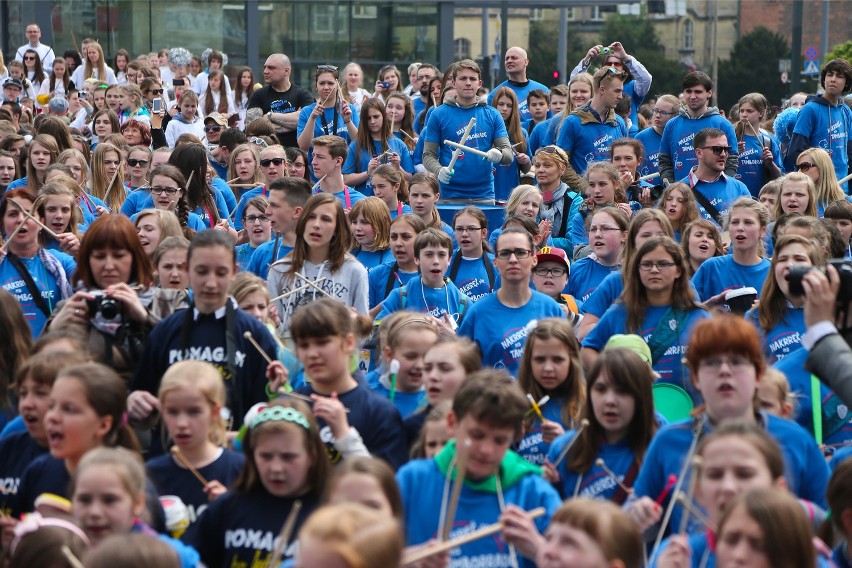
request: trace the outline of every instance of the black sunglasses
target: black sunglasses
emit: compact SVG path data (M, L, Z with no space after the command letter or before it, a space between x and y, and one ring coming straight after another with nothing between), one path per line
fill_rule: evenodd
M732 146L705 146L700 149L707 149L712 151L716 156L722 155L723 152L727 154L731 154Z
M808 162L802 162L795 165L798 171L802 172L806 172L808 171L812 168L816 167L816 164Z
M264 159L260 160L260 165L263 167L268 167L272 164L279 166L287 161L283 158L275 158L271 159Z
M162 95L164 91L163 89L150 89L145 92L151 93L155 95Z
M203 128L205 132L218 132L223 128L219 125L207 125Z
M148 165L149 161L129 158L126 161L129 166L134 167L140 166L141 167L145 167Z

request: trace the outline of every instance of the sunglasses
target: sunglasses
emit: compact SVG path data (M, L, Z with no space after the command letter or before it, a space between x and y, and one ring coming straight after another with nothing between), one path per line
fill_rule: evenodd
M126 161L129 166L134 167L145 167L148 165L149 161L129 158Z
M146 91L147 93L151 93L155 95L162 95L164 91L163 89L151 89Z
M287 161L283 158L274 158L272 159L264 159L260 160L260 165L263 167L268 167L273 164L278 167Z
M31 56L29 57L25 57L24 60L27 61L34 61L35 59L36 58Z
M218 132L223 128L219 125L208 125L204 127L204 131L207 132Z
M706 150L711 150L716 156L722 155L722 153L729 154L731 153L732 147L730 146L707 146L700 148Z
M811 168L815 168L816 164L808 162L802 162L795 165L798 171L802 172L806 172L810 170Z
M268 143L264 140L262 138L256 137L252 137L248 139L250 143L260 146L264 148L268 147Z
M328 71L335 72L335 74L338 70L338 67L332 65L326 64L321 64L316 67L317 71Z

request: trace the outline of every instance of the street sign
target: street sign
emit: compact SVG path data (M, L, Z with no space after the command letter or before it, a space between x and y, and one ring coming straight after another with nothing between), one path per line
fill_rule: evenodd
M805 62L803 73L805 75L820 75L820 62L815 60L810 60Z
M805 49L804 54L806 60L812 61L817 60L819 56L819 51L817 47L812 44Z

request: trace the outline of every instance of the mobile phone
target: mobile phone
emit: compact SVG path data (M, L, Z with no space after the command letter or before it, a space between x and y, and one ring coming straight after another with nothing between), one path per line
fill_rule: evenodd
M180 79L173 79L173 83L172 81L173 86L184 86L184 79L182 78L178 78Z
M385 89L386 89L390 88L391 84L390 82L384 81L379 84Z
M152 110L154 113L158 113L162 112L163 108L163 99L158 97L153 100L152 106Z
M88 98L88 93L85 91L80 91L79 94L79 98L84 100Z

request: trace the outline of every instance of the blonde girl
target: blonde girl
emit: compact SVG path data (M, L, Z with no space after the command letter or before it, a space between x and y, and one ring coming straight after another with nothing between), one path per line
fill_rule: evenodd
M132 192L146 185L151 162L152 153L150 149L144 146L136 146L130 148L126 162L127 167L129 190Z
M177 540L157 533L141 519L152 516L146 509L146 479L144 467L138 454L119 448L99 448L86 455L71 483L72 503L72 515L88 536L95 549L109 537L139 533L155 536L174 550L179 555L181 568L199 565L199 555L195 550Z
M149 477L161 495L176 495L188 506L190 523L194 523L211 501L221 496L237 477L244 464L243 456L225 448L227 425L221 415L221 410L226 404L226 392L224 382L216 367L207 362L187 360L175 363L166 372L162 379L158 394L160 411L169 439L179 451L181 459L170 453L149 460L145 466ZM188 462L209 482L205 485L200 484L194 474L185 466Z
M162 239L153 258L158 284L160 288L184 291L188 286L187 256L190 242L182 236L166 237Z
M818 212L816 191L813 180L805 174L798 172L793 172L783 176L780 181L779 194L774 213L776 219L786 213L797 213L811 217L817 217Z
M518 452L529 462L538 465L543 465L552 442L567 430L577 427L585 401L586 391L580 356L579 345L568 320L547 318L538 321L528 334L517 378L519 386L537 403L546 396L550 399L537 412L533 407L525 420L524 435L518 444Z
M382 164L376 168L372 174L371 179L373 194L384 201L389 210L391 219L395 219L399 215L412 212L410 207L405 203L409 198L408 184L402 171L390 164Z
M515 215L520 215L528 218L537 223L543 199L541 190L538 187L530 185L519 185L512 190L506 203L506 213L505 218L507 219ZM538 232L541 242L547 243L550 235L550 221L542 221L539 225L539 230ZM502 228L495 228L490 235L488 241L493 250L497 239L502 232Z
M594 83L593 76L588 73L584 72L576 75L569 81L568 86L569 98L566 106L562 113L555 119L556 123L550 130L550 138L543 141L539 147L543 147L556 142L560 130L564 121L572 112L592 99L594 91Z
M135 216L133 221L142 247L149 258L153 258L162 240L171 237L182 237L183 233L178 220L174 213L167 210L155 209L145 209Z
M103 50L99 43L95 42L90 42L86 50L84 65L78 66L72 76L72 80L75 85L81 85L87 80L91 78L97 79L110 85L115 85L117 82L114 71L106 64Z
M842 188L838 184L831 156L822 148L809 148L800 153L796 160L797 171L803 173L812 179L815 187L817 205L820 216L826 204L846 198Z
M657 205L658 209L662 210L668 219L674 232L674 241L681 242L681 234L687 225L701 218L698 209L694 194L687 184L680 182L676 182L668 185L664 190Z
M91 180L90 193L105 202L108 210L119 212L127 196L124 181L124 167L120 151L116 146L106 143L99 143L93 154L91 166ZM110 211L102 211L105 213Z
M424 356L429 347L437 341L438 331L434 318L425 315L407 311L403 317L397 317L389 327L382 351L386 372L378 376L376 381L369 385L373 391L392 402L405 419L425 404L424 379ZM398 372L394 375L389 370L394 359L399 363Z
M29 146L26 163L26 177L11 182L7 187L7 192L20 187L27 187L30 192L37 195L45 181L46 168L57 161L59 153L59 147L54 138L47 134L39 134L33 138Z
M632 215L632 211L627 201L625 190L621 187L620 174L615 166L607 162L592 162L589 166L584 175L589 187L586 193L586 198L580 206L579 211L570 221L570 228L569 237L574 247L574 258L577 259L582 250L589 244L589 236L586 226L587 219L596 208L607 206L617 206L629 219Z
M796 396L791 390L791 386L785 374L781 371L774 367L767 367L763 380L758 386L756 395L761 409L765 412L784 418L793 418L796 400Z
M230 492L211 503L197 522L190 526L182 540L198 549L203 563L209 566L249 565L253 561L269 562L273 552L274 542L296 501L302 502L293 530L298 531L304 521L318 506L330 473L330 465L317 423L308 406L299 401L287 400L260 404L247 418L247 430L242 442L245 463ZM249 546L230 537L237 530L256 533L261 537ZM283 553L283 558L291 558L296 550L290 545Z
M360 65L351 61L345 67L343 71L344 83L344 87L348 96L348 101L355 106L356 112L360 113L361 109L363 103L370 99L370 93L363 89L363 71Z
M49 182L43 186L39 197L33 205L33 209L38 212L45 224L57 235L58 239L51 238L43 232L39 236L43 246L49 250L59 250L73 256L79 251L80 238L78 227L82 220L82 213L77 205L75 192L61 182Z
M685 226L680 245L688 263L688 273L691 279L703 262L710 258L724 255L725 251L719 227L711 221L704 219L698 219Z
M238 145L231 154L231 158L227 175L229 180L237 180L231 182L238 185L237 192L241 197L241 195L252 188L264 185L263 181L264 177L260 168L260 157L257 149L257 145L248 143Z
M452 238L454 235L451 227L442 221L437 209L436 204L440 198L439 183L436 176L429 172L419 172L413 175L409 183L409 203L413 213L420 217L427 227L445 230Z
M391 219L387 204L379 198L370 196L355 203L349 213L349 217L355 245L350 253L369 270L379 265L394 261L389 242Z
M119 98L119 123L123 124L129 120L136 120L150 127L150 114L144 104L145 99L138 85L128 83L115 87Z

